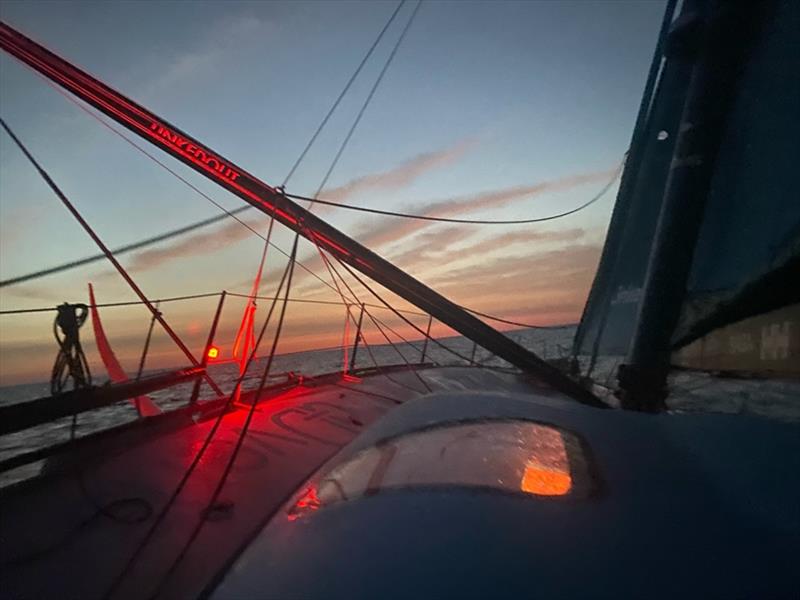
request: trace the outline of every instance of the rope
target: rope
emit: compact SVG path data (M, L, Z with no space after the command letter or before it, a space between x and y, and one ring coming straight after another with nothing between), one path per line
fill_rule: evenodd
M428 393L432 392L432 390L428 384L411 365L408 360L393 341L389 337L378 323L372 316L369 311L365 310L365 312L381 334L400 357L406 365L414 374L421 383Z
M392 217L435 222L476 225L511 225L540 223L560 219L574 214L587 208L601 199L618 179L624 165L624 159L614 172L610 180L604 185L602 189L587 201L575 208L559 213L543 217L515 220L485 220L439 217L420 214L399 212L359 206L293 194L284 193L285 196L292 199L313 202L336 208Z
M622 169L623 161L610 180L601 190L586 202L571 210L540 218L516 220L485 220L449 218L382 210L286 193L286 197L297 200L311 201L336 208L393 217L436 222L455 223L473 225L504 225L527 224L550 221L570 216L587 208L601 199L615 183ZM251 208L249 205L230 211L224 208L204 193L187 182L191 188L223 211L222 214L112 250L115 255L127 253L192 232L197 229L214 224L228 217L232 217L260 238L267 239L235 215ZM98 254L8 279L0 281L0 288L33 280L102 260L106 255ZM508 321L466 309L474 313L497 321L525 327L544 327ZM322 281L315 273L300 263L301 268ZM270 241L271 246L275 248L285 256L290 255ZM174 174L172 170L162 164L169 171Z
M221 292L214 292L210 293L205 293L157 299L153 300L154 304L171 302L220 296ZM13 309L0 311L0 315L8 315L32 313L49 312L58 310L58 307L37 307L39 308L19 309ZM140 300L138 301L126 301L109 303L91 304L85 305L89 308L100 308L119 307L143 305L145 303Z
M167 501L122 569L106 591L102 598L108 599L115 593L146 547L176 501L210 445L224 417L233 405L233 400L244 379L250 364L254 358L271 319L276 302L273 302L248 360L247 366L237 379L232 392L213 424L200 447ZM294 261L289 261L278 286L276 297L281 293L290 265Z
M350 88L379 43L404 4L406 0L401 0L371 46L327 113L318 126L316 130L295 162L282 183L281 188L285 187L327 123Z
M459 306L460 308L473 314L482 317L499 322L503 323L531 329L553 330L574 327L576 324L566 324L543 326L545 325L536 325L509 320L494 316L468 308L464 306Z
M363 304L344 278L339 273L321 248L317 243L317 247L335 285L341 296L343 301L346 301L344 294L341 290L336 280L336 276L347 289L351 296L356 300L355 304ZM381 371L377 361L365 337L362 333L360 338L363 342L376 368ZM395 380L387 373L381 372L389 381L414 393L419 393L419 391ZM377 323L377 321L366 309L364 310L375 324L393 348L397 349L390 339L386 335ZM427 384L418 373L414 372L417 377L425 388L430 392L431 390ZM410 366L402 353L400 353L401 358L403 359L407 366ZM355 321L354 317L348 311L348 315ZM397 333L392 330L397 336Z
M63 392L68 380L72 379L72 390L90 388L92 380L89 366L81 345L79 335L79 330L88 317L88 308L82 304L69 304L65 303L57 307L58 313L53 324L53 333L59 347L58 353L51 373L51 394L56 395ZM58 335L60 328L62 335Z
M275 356L283 325L290 292L295 262L291 260L287 263L288 277L285 294L267 362L260 381L259 386L233 450L205 510L201 516L188 539L159 582L151 598L157 597L170 577L186 555L201 531L206 521L206 515L214 509L240 451L252 420L260 396L266 384ZM296 256L299 238L297 234L293 245L292 256ZM242 373L241 378L242 380L247 370L246 367ZM274 302L270 311L270 317L275 304ZM255 347L250 359L255 356ZM281 295L279 290L276 296Z
M396 309L385 300L371 287L351 269L348 264L338 259L336 260L364 287L377 299L400 318L417 331L422 334L423 338L427 338L434 343L457 357L469 363L470 360L456 351L448 347L435 338L426 333L415 324L404 316Z

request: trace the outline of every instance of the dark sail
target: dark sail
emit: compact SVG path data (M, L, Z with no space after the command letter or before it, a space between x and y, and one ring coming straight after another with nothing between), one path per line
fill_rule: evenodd
M737 78L722 130L694 248L684 294L671 342L673 349L681 348L727 325L800 303L800 188L795 170L798 157L800 89L800 4L785 0L760 4L751 16L758 24ZM576 338L575 354L623 355L629 353L639 311L655 232L659 222L667 179L674 157L670 139L675 139L692 66L692 11L714 10L715 3L686 3L666 42L664 64L651 107L637 133L642 141L637 148L635 135L631 152L640 154L620 191L603 258ZM726 337L713 347L718 355L732 350L751 355L747 370L775 370L772 360L791 361L800 354L797 322L785 311L778 313L776 324L766 322L743 333L738 347L732 349ZM767 339L777 332L787 337L777 345L786 351L761 353L760 330L765 328ZM688 366L701 366L685 360L693 352L683 353L679 362Z

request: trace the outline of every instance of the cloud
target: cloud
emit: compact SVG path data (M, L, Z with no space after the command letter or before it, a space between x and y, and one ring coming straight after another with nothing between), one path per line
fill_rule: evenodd
M391 257L392 262L409 270L417 271L430 264L432 260L448 258L445 253L459 242L469 238L476 233L474 227L458 226L449 229L425 232L415 237L412 248ZM485 238L471 245L459 247L457 256L451 257L458 261L460 257L468 258L488 255L496 251L508 251L509 247L520 244L545 244L561 242L574 242L584 237L586 230L579 228L564 230L524 230L507 232Z
M251 14L228 15L214 23L193 48L181 54L175 55L167 62L161 64L158 77L151 80L142 92L143 97L156 96L168 91L180 88L192 80L209 76L219 69L227 65L226 57L233 52L243 52L246 41L266 36L274 25Z
M473 309L501 316L513 315L535 323L548 324L574 322L579 319L595 273L601 250L600 244L578 244L541 252L499 257L479 264L451 270L431 278L432 286L446 296Z
M176 259L197 256L216 252L228 246L243 240L254 234L239 222L231 220L221 226L185 237L165 246L155 247L135 253L128 264L129 270L135 272L149 270ZM264 216L246 221L254 230L264 229Z
M420 177L434 170L446 167L454 163L477 143L473 138L457 142L454 146L437 151L420 154L387 171L356 178L341 186L324 191L320 196L327 200L340 201L365 192L393 190L401 189L411 184Z

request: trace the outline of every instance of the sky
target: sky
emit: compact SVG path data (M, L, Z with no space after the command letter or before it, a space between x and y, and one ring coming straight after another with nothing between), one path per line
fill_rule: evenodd
M664 7L661 1L448 2L424 2L321 197L381 209L480 219L525 219L557 214L581 204L608 184L627 149ZM0 18L148 108L271 185L279 185L397 4L392 2L22 2L2 0ZM509 319L545 325L578 321L592 281L614 200L615 186L597 204L568 218L539 224L510 226L431 224L317 207L316 213L457 303ZM0 57L0 113L108 245L116 247L218 214L220 210L131 146L25 66L5 54ZM0 278L5 279L95 253L97 249L4 133L0 137ZM219 290L248 293L264 242L231 220L120 259L150 299ZM408 1L326 128L286 187L290 193L313 195L416 3ZM0 290L0 310L53 306L64 301L87 302L87 282L93 282L99 303L131 300L135 296L108 264L96 264ZM46 379L57 349L52 338L52 313L0 317L0 386ZM280 352L335 345L341 341L344 308L290 304ZM105 330L124 368L132 370L138 361L149 318L145 308L103 309ZM216 298L164 305L164 316L195 352L202 349ZM157 158L227 209L241 207L241 201L161 152ZM335 301L339 297L317 279L299 269L291 297ZM244 301L228 299L217 340L225 355L241 318ZM286 258L274 250L269 253L261 294L273 295ZM178 364L182 360L163 332L154 337L152 364ZM331 283L314 246L304 242L299 252L305 266ZM250 209L241 218L266 233L267 218ZM278 226L273 241L289 252L293 234ZM91 365L98 361L89 326L82 331ZM410 338L416 335L385 313L380 317ZM387 293L394 304L409 305Z

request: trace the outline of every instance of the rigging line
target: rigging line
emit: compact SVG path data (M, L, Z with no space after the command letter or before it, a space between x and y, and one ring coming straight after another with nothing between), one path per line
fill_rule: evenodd
M312 240L317 249L340 296L344 305L353 304L363 304L358 296L336 270L318 243L312 231L309 231L308 239ZM339 278L346 287L351 296L349 300L346 298L336 280L334 273L335 271ZM393 333L410 345L416 349L416 348L390 327L384 323L383 325ZM357 326L355 318L348 309L348 317L352 320L353 324Z
M140 241L113 249L113 254L118 255L140 249L156 243L189 233L194 230L222 221L230 215L226 213L211 217L177 229ZM47 276L102 260L106 257L101 253L33 272L20 276L0 281L0 288ZM247 204L230 212L236 214L251 207Z
M457 352L449 348L425 332L404 316L394 307L385 300L379 295L357 275L353 271L347 264L337 257L334 257L340 265L344 267L352 276L387 308L416 330L423 335L423 339L427 338L446 350L450 352L459 358L468 362L472 362ZM337 274L344 284L351 292L351 294L355 295L346 281L338 272L333 264L330 265ZM398 337L402 337L392 330Z
M432 392L431 388L428 384L413 367L408 360L393 341L389 337L382 328L372 316L369 311L365 309L365 312L381 334L387 341L407 366L414 374L421 383L428 393Z
M153 304L212 297L217 297L221 295L221 291L220 292L206 293L166 298L152 300ZM0 311L0 315L8 315L30 313L51 312L59 309L56 307L39 307L41 308L19 309L13 309ZM87 308L97 308L118 307L143 305L143 301L125 301L120 302L93 304L86 304Z
M574 327L576 324L546 325L536 325L509 320L494 316L471 309L460 304L459 307L475 315L499 322L531 329L553 330Z
M359 335L375 367L387 380L396 385L417 394L419 391L411 387L397 381L381 368L365 336L362 331ZM334 273L338 274L329 259L326 255L313 236L311 236L329 273L334 284L341 297L343 303L347 304L347 300L338 283ZM361 304L357 295L343 278L339 274L340 279L354 300L354 304ZM348 309L348 317L352 319L355 325L355 318Z
M422 0L418 0L417 4L414 9L377 78L370 91L346 136L339 148L328 170L322 180L314 196L314 199L310 199L309 209L313 206L315 199L320 193L327 183L331 175L348 144L385 75L414 20L422 4Z
M232 406L237 390L241 385L265 333L270 320L279 295L283 287L290 265L294 261L289 261L280 281L276 295L276 301L272 303L270 310L263 324L249 359L247 366L237 379L231 394L212 425L201 446L198 450L167 501L122 569L112 582L102 597L107 600L112 597L123 582L169 512L210 445L224 417Z
M266 237L236 215L249 209L249 205L237 208L230 211L194 185L120 130L109 123L94 111L83 104L45 77L40 75L48 85L55 89L58 93L143 154L220 210L223 214L203 220L115 250L113 252L117 254L131 251L187 233L191 231L223 220L226 216L232 218L264 241L268 241ZM14 284L48 275L103 259L105 255L99 254L93 256L0 282L0 287ZM298 263L300 267L324 284L330 285L302 263ZM289 257L288 253L274 243L268 243L285 256Z
M392 333L417 352L422 354L422 350L413 343L405 338L394 329L376 317L370 315L370 318L377 322ZM394 312L405 312L409 314L413 314L419 316L429 316L428 313L420 313L412 311L402 311L393 307L380 306L369 303L357 302L366 307L382 309L383 310L390 310ZM357 295L347 283L343 276L338 271L333 263L330 263L330 267L333 271L347 288L351 295L353 295L358 300L360 300Z
M336 275L351 295L356 300L355 304L360 304L358 295L357 295L331 262L322 249L317 245L321 256L326 265L337 289L341 289L336 281ZM395 380L384 372L385 377L390 381L415 393L420 393L419 391ZM396 348L377 323L375 318L365 309L364 310L392 347ZM362 333L361 338L367 348L372 359L376 366L378 365L364 335ZM416 371L412 371L429 393L432 390ZM401 357L409 368L410 365L403 355L398 351ZM348 310L348 316L353 319L355 325L355 319ZM342 292L342 300L346 300ZM392 330L397 336L397 333Z
M330 301L314 300L295 298L290 298L289 302L299 302L334 305L339 306L343 304L343 302L335 301ZM428 313L402 309L397 309L401 312L408 314L419 316L427 316ZM249 295L235 292L226 292L230 296L245 298L249 298ZM380 309L385 309L385 307L380 305L368 303L363 303L368 307ZM254 296L253 299L272 300L274 297ZM46 310L55 310L47 308ZM1 310L0 314L3 314Z
M0 124L34 167L43 179L81 226L103 252L118 272L147 307L173 341L196 368L201 366L180 338L168 324L161 314L153 305L99 237L48 174L39 164L20 140L12 131L4 120L0 116ZM203 377L217 394L221 396L222 392L210 375L203 369Z
M282 183L281 188L286 186L333 114L356 79L404 4L406 0L401 0L389 18L354 72L325 116L322 120L297 159Z
M394 379L378 362L372 350L371 345L367 342L366 337L362 332L360 337L367 351L374 366L378 373L384 377L390 382L396 386L402 388L415 394L419 394L420 392L412 387Z
M457 357L469 363L469 359L458 352L450 348L425 332L415 324L400 313L385 300L371 287L348 266L345 262L338 260L339 263L364 287L383 304L409 325L420 333L425 338L427 338L434 343Z
M419 380L428 392L432 391L428 384L424 380L417 371L413 369L404 356L397 348L384 332L378 324L379 320L372 316L364 307L362 302L362 308L373 322L388 342L398 353L409 368ZM387 373L382 371L363 332L362 332L359 337L363 342L375 366L388 380L396 385L415 393L420 393L419 391L407 385L396 380ZM318 247L321 255L327 266L335 284L336 280L334 274L338 277L349 292L356 300L360 300L357 295L339 272L326 256L322 249ZM391 331L421 353L421 351L411 344L390 327L385 326ZM337 282L336 287L340 288Z
M197 294L164 298L155 298L151 302L155 304L215 297L221 296L221 292L210 292ZM9 315L50 312L58 311L58 307L36 307L38 308L16 309L0 310L0 315ZM103 308L137 306L145 305L141 300L92 304L86 304L87 308ZM289 302L323 305L340 306L344 304L340 301L328 301L298 298L290 298ZM247 299L252 297L248 294L233 292L226 292L228 296ZM398 309L401 312L424 317L428 313ZM272 301L277 299L273 296L264 296L256 295L252 299ZM367 307L386 310L384 306L368 303L364 303ZM297 262L299 267L302 263Z
M528 224L555 220L569 216L587 208L602 198L617 180L624 164L624 160L611 179L598 193L585 203L569 211L536 219L495 221L447 218L388 211L363 207L292 194L284 193L286 197L298 200L311 201L344 209L378 214L386 216L430 221L480 225L499 225ZM140 249L224 220L228 216L232 217L260 238L265 239L261 234L235 215L251 208L249 205L228 211L190 183L186 182L189 187L218 207L224 213L159 235L111 250L116 255ZM105 259L105 255L101 253L95 255L16 277L0 281L0 288L25 282L61 272ZM475 314L501 322L532 328L545 328L545 326L533 325L509 321L462 307ZM327 286L331 286L303 264L299 263L302 268ZM116 133L133 144L126 136L101 120L103 124L109 127ZM288 258L289 254L274 243L269 244ZM162 166L181 180L186 181L162 163L157 161ZM89 112L93 117L98 118L94 113Z
M348 304L347 300L336 282L336 275L345 286L353 299L350 303L356 305L360 304L366 307L366 303L361 302L359 297L337 270L333 264L318 244L316 245L333 281L339 291L344 304ZM375 317L370 316L371 319L376 320L387 329L393 333L416 351L421 353L420 349L410 342L388 325ZM353 324L357 326L354 316L350 315ZM384 309L386 307L378 306L376 308ZM411 314L421 314L408 311ZM392 307L393 312L398 310ZM373 304L368 306L375 307ZM427 314L422 315L427 317Z
M603 198L618 178L625 163L624 158L619 166L615 169L610 180L604 185L602 189L587 201L576 207L567 211L543 217L515 220L486 220L439 217L420 214L399 212L359 206L283 192L285 196L292 199L317 203L337 208L391 217L437 222L474 225L508 225L540 223L560 219L572 215L585 209Z
M205 510L200 517L190 536L158 584L151 598L157 597L170 577L175 571L184 558L199 535L205 523L208 512L214 508L232 470L248 432L259 398L265 387L276 353L284 322L294 271L294 261L289 261L287 265L288 271L288 279L281 309L267 362L261 377L258 389L250 407L232 452ZM293 245L292 256L296 256L299 238L298 234ZM270 313L276 304L273 303Z

